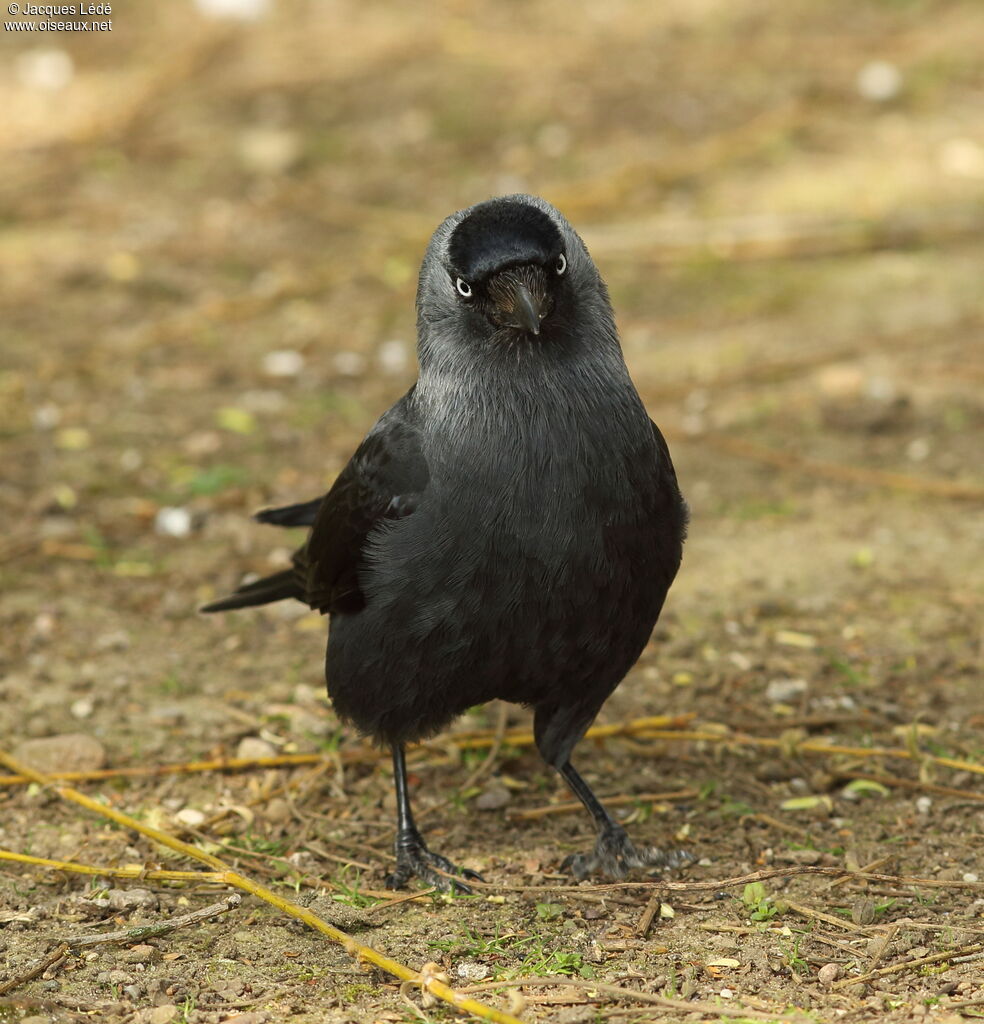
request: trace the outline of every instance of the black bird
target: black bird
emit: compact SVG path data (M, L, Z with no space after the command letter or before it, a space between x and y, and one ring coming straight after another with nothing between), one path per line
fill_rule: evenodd
M202 609L211 612L294 598L330 615L327 687L337 714L392 750L398 804L397 865L386 884L401 888L412 876L446 889L445 871L475 878L429 850L414 824L407 792L404 745L439 731L469 707L497 698L533 707L536 744L545 761L559 771L592 816L599 832L594 850L565 861L579 879L596 870L621 878L632 868L677 866L690 858L680 851L636 848L570 763L572 749L645 647L680 563L687 516L666 443L643 407L622 356L607 290L581 239L558 211L537 196L515 195L483 202L447 217L429 241L417 293L419 380L373 427L324 498L258 514L260 521L312 529L289 569L260 580Z

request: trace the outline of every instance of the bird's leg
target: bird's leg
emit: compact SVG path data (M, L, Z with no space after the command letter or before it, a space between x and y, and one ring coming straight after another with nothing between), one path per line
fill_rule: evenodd
M653 847L638 848L633 845L624 828L613 819L575 768L567 761L559 769L570 788L593 817L599 833L594 850L588 854L574 854L565 859L562 867L571 870L578 880L599 871L611 878L623 879L631 869L640 868L666 869L679 867L692 862L695 858L688 851L677 849L663 850Z
M392 750L397 800L397 832L395 842L396 869L385 878L386 887L400 890L414 876L442 891L453 889L466 893L471 891L466 884L446 876L457 875L482 881L480 874L466 869L461 869L442 856L429 851L414 821L409 799L404 750L402 744L393 744Z

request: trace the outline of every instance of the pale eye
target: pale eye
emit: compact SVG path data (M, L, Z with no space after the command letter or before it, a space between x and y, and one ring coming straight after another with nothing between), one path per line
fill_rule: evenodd
M467 298L471 297L473 293L471 285L462 278L458 277L455 283L458 293L463 297Z
M557 275L561 276L566 272L567 266L567 261L566 257L562 252L558 257L555 267Z

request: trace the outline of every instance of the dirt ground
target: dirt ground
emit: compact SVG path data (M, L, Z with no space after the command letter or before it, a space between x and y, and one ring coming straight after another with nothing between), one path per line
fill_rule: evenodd
M193 4L114 4L112 32L0 36L0 516L0 747L48 770L152 768L218 758L317 755L306 764L81 780L85 794L203 848L413 970L433 961L456 988L531 1023L630 1020L956 1021L984 1016L984 689L981 678L984 541L982 267L984 255L984 69L979 5L925 0L841 1L376 5L279 0L256 20L209 18ZM642 842L691 848L699 862L660 881L574 884L559 864L593 841L590 824L522 735L530 719L523 709L479 708L411 757L413 797L432 845L487 879L473 894L399 900L383 890L394 828L390 766L336 721L323 696L324 621L298 605L201 618L197 604L283 562L300 538L251 523L252 510L321 493L376 417L412 383L414 276L429 232L453 208L518 188L544 194L581 229L611 288L629 366L654 418L665 428L693 517L684 564L649 648L598 719L615 734L583 741L576 763ZM228 889L198 882L88 876L0 858L0 1021L217 1022L451 1020L454 1015L258 899L167 934L79 948L30 978L61 938L163 921L216 903ZM0 778L0 849L89 865L195 870L197 865L38 786ZM676 715L664 730L640 719Z

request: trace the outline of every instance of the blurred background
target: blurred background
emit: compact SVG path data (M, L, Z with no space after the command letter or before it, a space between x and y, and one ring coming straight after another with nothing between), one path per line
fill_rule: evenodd
M872 683L905 681L915 709L939 699L929 680L964 687L980 652L982 446L984 191L984 42L979 4L929 0L608 2L373 4L293 0L179 0L113 3L111 32L4 32L0 37L0 417L2 425L0 596L7 695L0 719L35 736L83 726L110 740L120 729L159 749L188 708L146 719L153 697L182 695L192 702L256 691L282 675L283 651L268 634L289 630L304 680L319 691L323 621L291 608L204 622L193 617L197 601L285 563L293 538L250 523L257 506L307 498L325 489L374 419L414 381L414 279L428 234L448 212L495 194L528 189L556 203L583 234L610 287L630 368L653 415L666 430L694 516L686 561L666 615L671 643L649 669L651 687L619 700L692 703L695 686L754 688L782 669L784 652L760 616L830 643ZM805 669L834 684L854 684L818 653ZM743 628L761 651L732 658L728 647ZM128 723L114 720L115 688L130 703Z
M804 735L980 759L984 504L984 24L980 0L661 0L403 3L348 0L113 0L110 32L0 31L0 743L47 770L172 763L216 756L260 757L358 746L324 701L324 619L297 604L199 618L197 604L284 564L303 536L253 524L251 511L323 493L373 422L415 379L415 274L431 231L451 211L501 192L534 191L559 206L583 235L610 288L630 370L653 417L664 428L693 517L684 563L651 645L600 715L607 723L660 713L694 714L704 730ZM981 800L968 770L944 773L924 763L871 775L870 763L844 756L803 761L776 751L636 739L581 744L578 764L603 796L615 795L644 842L687 842L721 878L771 862L884 864L895 849L911 874L978 881ZM392 836L391 785L370 756L344 770L192 775L108 783L98 792L145 819L224 846L249 872L314 885L362 907L357 884L380 889ZM586 840L587 821L536 810L567 795L531 750L504 748L482 785L461 790L472 762L443 742L411 755L415 803L439 849L492 878L539 883ZM160 852L24 787L0 787L0 846L60 858L147 863ZM411 926L381 929L379 946L417 965L465 942L454 928L491 928L483 902L443 915L429 903L400 906ZM284 955L332 965L324 943L251 916L245 976L279 987ZM215 995L192 929L185 958L124 992L137 1003ZM756 933L746 986L785 1008L806 999L798 951L781 970L772 938ZM658 929L684 971L707 957L703 928L749 916L709 898ZM61 911L64 878L0 871L0 906L14 923ZM579 910L546 904L572 927L633 936L643 906L624 898L592 923ZM906 893L893 913L952 920L981 910L963 891L930 890L917 907ZM605 953L609 980L644 975L676 994L657 955ZM12 965L41 957L51 926L10 925ZM99 962L62 980L81 1006L108 995ZM505 932L551 929L520 900L496 908ZM906 1015L939 985L927 971L897 1003ZM805 942L811 972L847 947ZM298 1013L313 1006L305 974L290 995ZM682 991L717 998L716 973ZM677 787L692 806L641 799ZM495 723L479 708L455 728ZM834 895L800 888L826 909ZM981 981L965 963L966 993Z

